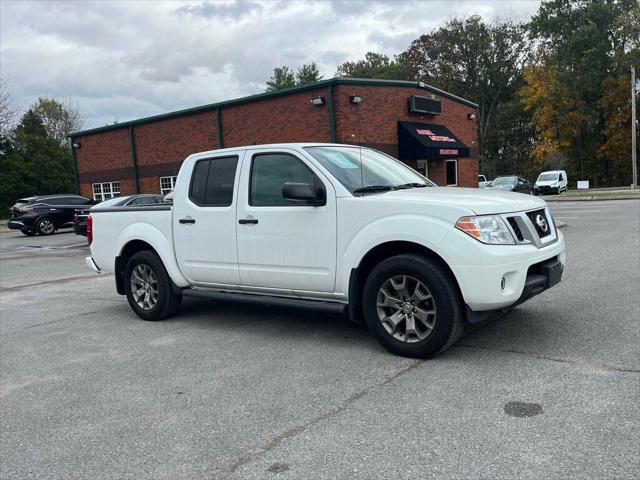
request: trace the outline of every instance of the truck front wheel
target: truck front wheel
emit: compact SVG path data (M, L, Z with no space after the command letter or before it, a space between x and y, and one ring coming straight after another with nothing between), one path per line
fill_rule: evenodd
M382 346L391 352L403 356L418 358L426 358L431 357L445 350L459 338L463 327L461 303L455 284L443 267L426 257L413 254L403 254L386 259L376 266L368 277L363 290L363 306L365 321L370 331Z
M127 299L131 307L138 316L145 320L161 320L174 314L179 308L182 296L173 291L171 280L160 258L153 251L141 251L134 254L128 261L125 268L124 286Z

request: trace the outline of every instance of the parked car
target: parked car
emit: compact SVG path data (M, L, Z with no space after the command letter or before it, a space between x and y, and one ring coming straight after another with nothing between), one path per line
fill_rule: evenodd
M491 185L491 181L487 181L486 177L483 175L479 175L479 188L486 188L486 187Z
M164 198L162 195L148 194L141 194L135 195L114 198L106 200L90 208L92 209L119 206L132 206L162 203ZM87 235L86 228L87 217L89 216L90 210L89 208L76 210L73 222L73 229L76 234L85 236Z
M499 177L493 180L490 186L485 187L485 189L505 191L520 193L533 194L533 185L527 180L518 176L505 176L503 177Z
M376 339L391 352L412 357L430 357L449 348L461 334L465 322L477 322L499 315L560 282L565 262L565 243L544 200L504 191L438 187L398 160L369 148L330 144L283 144L233 148L193 154L184 161L178 175L172 204L147 205L138 208L110 207L92 209L87 225L91 254L85 262L94 272L114 272L116 291L127 299L135 314L146 320L159 320L177 313L183 295L201 296L223 293L268 296L312 302L331 302L345 309L353 320L363 319Z
M81 196L70 194L50 195L36 196L19 199L10 209L8 228L19 230L28 237L36 234L49 235L61 228L71 227L74 217L75 210L82 206L88 206L92 204L91 200Z
M554 193L559 194L567 190L568 184L568 178L565 170L555 170L553 171L545 171L540 174L534 185L534 192L536 195Z

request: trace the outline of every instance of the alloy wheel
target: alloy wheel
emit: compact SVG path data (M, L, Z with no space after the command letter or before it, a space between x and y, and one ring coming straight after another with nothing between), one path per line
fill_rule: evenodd
M150 310L154 308L158 301L158 295L159 295L157 278L155 272L147 264L138 264L133 270L131 276L131 292L134 300L139 307L143 310Z
M428 337L434 329L436 320L436 305L429 289L421 282L415 278L407 275L397 275L384 282L377 294L377 308L378 318L387 332L397 340L408 343L413 343L421 341Z
M53 233L55 229L55 226L51 220L45 218L39 222L39 231L47 235Z

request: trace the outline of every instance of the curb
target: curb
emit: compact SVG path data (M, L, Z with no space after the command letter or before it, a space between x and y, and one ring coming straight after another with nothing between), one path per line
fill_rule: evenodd
M551 197L547 198L541 197L547 202L556 202L579 201L598 201L621 200L629 200L640 199L640 195L632 194L627 195L607 196L592 195L588 196L567 197L569 196L561 197Z

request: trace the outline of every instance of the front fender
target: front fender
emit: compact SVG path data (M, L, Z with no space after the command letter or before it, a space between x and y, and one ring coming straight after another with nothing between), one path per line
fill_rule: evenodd
M167 237L157 228L147 223L135 223L126 227L117 237L112 258L120 256L125 246L132 241L142 241L150 245L156 252L160 258L174 284L180 287L186 287L190 285L179 269L175 256L172 239Z
M338 276L336 284L336 292L348 295L349 280L352 269L357 268L366 254L374 248L385 243L403 241L417 244L429 249L447 261L439 246L446 233L454 227L448 222L435 218L418 215L395 215L380 218L361 229L350 239L343 250L344 254L338 258Z

